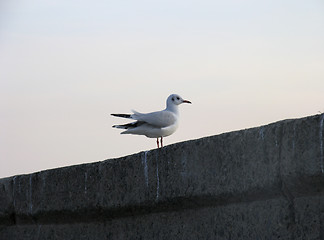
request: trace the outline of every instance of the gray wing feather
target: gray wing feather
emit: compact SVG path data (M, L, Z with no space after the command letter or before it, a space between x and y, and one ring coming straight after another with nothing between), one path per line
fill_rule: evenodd
M174 113L165 110L156 112L148 113L145 114L137 112L133 110L134 114L133 113L132 118L136 120L145 122L151 125L162 128L165 127L169 126L173 124L177 121L177 117Z

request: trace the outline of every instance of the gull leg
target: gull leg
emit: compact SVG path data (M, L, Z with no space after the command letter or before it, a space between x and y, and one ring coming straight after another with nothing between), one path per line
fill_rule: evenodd
M163 138L162 136L160 142L161 140L161 149L163 146Z
M157 137L157 148L159 148L159 139Z

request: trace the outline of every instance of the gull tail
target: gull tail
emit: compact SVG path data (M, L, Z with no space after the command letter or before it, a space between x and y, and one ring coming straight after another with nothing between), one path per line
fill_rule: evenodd
M138 122L127 123L129 124L118 125L114 125L112 126L113 128L124 129L128 129L137 127L141 125L142 124L144 123L142 122L140 122L136 121Z
M111 114L112 116L124 118L131 118L131 114Z
M141 122L137 121L138 122L134 122L121 125L116 125L112 126L113 128L126 129L128 130L129 129L135 128L142 125L145 122ZM126 130L125 132L121 132L121 134L129 133Z

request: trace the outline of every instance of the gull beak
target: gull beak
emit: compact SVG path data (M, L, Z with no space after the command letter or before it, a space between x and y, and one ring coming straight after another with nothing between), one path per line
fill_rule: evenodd
M183 100L182 103L186 103L193 104L191 102L187 100Z

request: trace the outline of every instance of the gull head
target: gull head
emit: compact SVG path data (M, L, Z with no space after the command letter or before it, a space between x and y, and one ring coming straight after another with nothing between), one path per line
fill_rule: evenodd
M167 106L169 106L176 105L176 106L181 104L184 103L190 103L191 105L191 102L187 100L185 100L180 96L177 94L172 94L168 97L167 102Z

